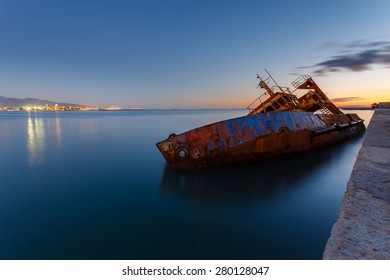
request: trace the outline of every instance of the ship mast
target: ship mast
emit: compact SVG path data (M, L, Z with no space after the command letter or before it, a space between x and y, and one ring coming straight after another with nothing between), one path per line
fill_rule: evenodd
M260 81L258 87L265 89L267 93L271 96L275 95L275 94L265 81L266 80L261 79L259 75L257 73L257 79L261 80Z
M274 111L299 110L300 109L297 97L290 92L289 88L280 86L265 68L265 72L269 75L264 81L257 73L257 77L260 81L258 87L265 89L265 92L248 106L249 111L249 115L265 112ZM267 82L270 78L271 82L272 86L269 86Z

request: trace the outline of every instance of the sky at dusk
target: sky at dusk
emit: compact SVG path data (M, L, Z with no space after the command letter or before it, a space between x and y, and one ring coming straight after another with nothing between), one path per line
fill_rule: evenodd
M257 84L256 74L265 77L264 67L268 69L282 86L287 86L301 74L310 74L325 92L340 105L368 105L374 102L390 101L390 1L384 0L326 1L308 1L304 0L286 1L218 1L172 0L154 1L148 0L108 1L5 0L0 0L0 96L20 98L29 97L104 107L109 106L155 108L244 108L260 94Z

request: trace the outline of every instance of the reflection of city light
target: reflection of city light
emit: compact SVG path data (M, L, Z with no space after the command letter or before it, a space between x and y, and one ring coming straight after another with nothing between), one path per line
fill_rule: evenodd
M81 137L89 138L93 138L96 134L97 133L96 129L97 129L96 119L83 119L79 121L82 128L82 132Z
M60 119L58 115L58 113L55 120L55 127L57 143L60 145L61 145L61 139L62 141L61 132L61 128Z
M34 165L38 159L39 161L39 156L43 149L44 143L44 126L42 120L35 114L34 113L34 118L32 118L32 113L28 112L27 128L27 132L28 140L27 144L28 156L30 164Z

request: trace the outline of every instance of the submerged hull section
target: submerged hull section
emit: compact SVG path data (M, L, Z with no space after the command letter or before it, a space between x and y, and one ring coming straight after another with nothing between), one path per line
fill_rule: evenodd
M267 160L294 153L307 151L337 142L364 132L365 128L362 120L355 114L317 115L311 112L297 111L274 111L244 116L215 123L200 127L177 135L172 133L167 139L156 144L168 163L180 169L194 169L227 166L256 162Z

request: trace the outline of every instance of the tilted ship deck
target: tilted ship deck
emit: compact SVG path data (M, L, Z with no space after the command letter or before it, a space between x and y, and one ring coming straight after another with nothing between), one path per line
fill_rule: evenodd
M312 77L305 75L300 77L292 83L295 89L291 92L289 88L279 86L267 71L268 78L262 80L258 75L259 87L266 91L249 106L249 115L218 122L196 128L180 134L171 134L167 139L156 144L161 153L169 164L180 169L195 169L237 165L256 162L261 162L295 153L308 151L335 143L342 140L361 134L366 130L362 119L356 114L345 114L336 107L314 81ZM294 92L305 89L305 94L300 97Z

